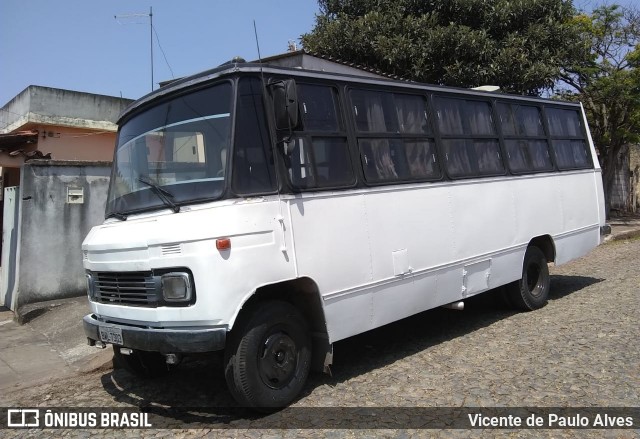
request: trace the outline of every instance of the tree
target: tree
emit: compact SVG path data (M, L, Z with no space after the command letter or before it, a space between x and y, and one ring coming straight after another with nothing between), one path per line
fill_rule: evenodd
M562 90L557 94L562 98L581 101L586 111L593 139L599 154L599 158L603 171L603 182L607 216L611 207L611 198L616 169L628 152L626 145L640 141L640 16L636 10L615 5L597 7L591 14L580 14L575 17L574 24L578 30L584 43L578 50L582 50L582 61L566 66L563 70L561 80L569 89Z
M570 0L449 0L319 0L321 13L316 18L315 28L309 33L302 36L303 45L307 50L349 61L420 82L466 87L485 85L497 85L507 91L534 95L552 87L559 76L561 66L573 63L576 52L573 48L579 42L572 21L574 10Z

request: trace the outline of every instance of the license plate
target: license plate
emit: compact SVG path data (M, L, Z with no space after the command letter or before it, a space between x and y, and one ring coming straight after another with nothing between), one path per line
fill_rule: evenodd
M122 331L120 328L110 327L104 327L100 326L99 329L99 333L101 341L105 342L119 345L123 345Z

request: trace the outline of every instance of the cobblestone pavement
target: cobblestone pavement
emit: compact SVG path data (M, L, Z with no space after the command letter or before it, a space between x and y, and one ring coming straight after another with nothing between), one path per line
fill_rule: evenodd
M543 309L528 313L515 313L506 309L493 291L468 303L464 312L436 309L336 344L334 354L333 376L312 375L302 397L294 407L329 407L502 406L515 407L618 406L635 407L639 406L640 372L640 302L638 290L640 283L640 239L608 243L596 249L586 257L552 270L552 290L549 304ZM153 405L175 407L200 407L209 416L217 411L206 407L229 406L234 404L226 389L219 360L206 358L185 363L170 377L150 381L138 380L123 371L103 370L0 396L1 406L133 407ZM264 430L259 428L269 417L249 419L227 419L227 427L251 425L244 429L106 430L4 431L4 437L138 437L196 437L209 436L265 438L278 437L494 437L639 437L639 430L404 430L388 429L324 430ZM322 416L336 416L330 412L318 410L317 427L322 428L326 423ZM398 411L397 416L411 419L412 410Z

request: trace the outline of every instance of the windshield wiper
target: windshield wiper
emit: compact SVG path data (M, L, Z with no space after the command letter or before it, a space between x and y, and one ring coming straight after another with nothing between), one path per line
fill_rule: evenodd
M173 202L174 195L162 188L157 184L145 176L140 176L137 180L149 186L158 197L162 200L164 204L172 209L176 213L180 211L180 206Z
M106 215L105 219L107 219L113 217L122 221L126 221L127 220L127 216L125 214L118 212L112 212L107 215Z

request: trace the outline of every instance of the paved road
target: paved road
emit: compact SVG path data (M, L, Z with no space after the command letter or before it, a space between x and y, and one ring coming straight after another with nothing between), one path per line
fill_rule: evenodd
M505 308L493 293L468 304L464 312L441 309L432 310L389 326L336 344L333 376L313 375L296 407L406 407L425 406L458 407L463 406L492 407L639 406L640 372L640 300L637 292L640 281L640 238L629 241L615 241L599 247L586 257L552 270L552 290L550 303L544 309L529 313L515 313ZM391 430L314 431L309 429L279 431L258 429L271 418L244 419L226 418L210 407L234 405L226 389L219 362L214 358L203 358L183 364L171 377L150 381L139 381L123 371L99 371L60 380L17 392L0 395L0 406L71 406L136 407L141 406L202 407L196 420L228 421L230 426L253 427L240 430L217 429L117 431L56 431L54 435L119 437L126 435L196 437L207 435L238 437L296 437L303 436L368 437L373 435L419 437L491 437L496 431L426 430L395 430L399 422L415 426L415 409L397 410ZM638 437L640 431L635 430L528 430L523 433L532 437ZM343 413L357 420L359 412L319 410L314 424L321 428ZM9 436L50 436L52 432L30 431L9 431ZM288 420L311 413L301 408L286 413ZM521 437L523 432L502 429L498 434L510 437Z

